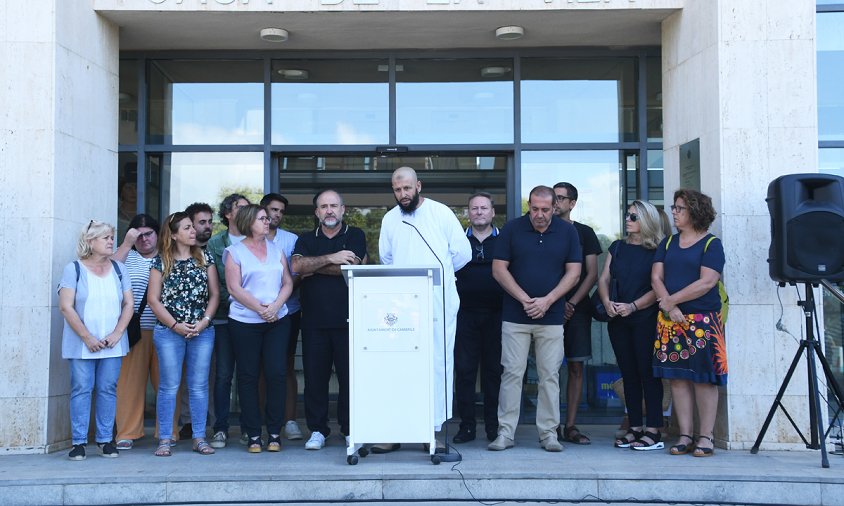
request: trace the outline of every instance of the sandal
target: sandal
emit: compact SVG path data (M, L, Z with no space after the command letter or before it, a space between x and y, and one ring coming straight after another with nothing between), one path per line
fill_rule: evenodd
M624 435L616 439L614 446L617 448L629 448L632 443L639 440L644 434L644 432L635 430L629 427ZM632 439L629 437L632 436Z
M131 450L133 447L134 441L130 439L119 439L116 444L116 448L119 450Z
M714 455L714 448L709 448L698 446L694 449L693 454L694 457L710 457ZM701 438L702 439L706 439L710 441L714 446L714 441L712 437L701 435L697 437L699 442Z
M684 437L690 440L690 443L684 444L676 444L670 448L670 455L682 455L690 453L694 450L695 446L694 439L691 435L682 434L678 437L682 438Z
M277 452L281 451L281 439L279 434L270 434L268 439L267 450L270 452Z
M262 449L262 444L260 436L250 437L249 436L248 441L247 449L249 453L261 453Z
M630 445L633 450L644 451L656 450L664 448L664 444L661 439L662 437L660 432L645 431L644 434ZM650 444L645 438L647 438L651 440Z
M196 442L193 448L193 451L198 453L202 455L211 455L215 453L215 451L205 439L203 439Z
M159 445L154 453L155 456L164 457L169 457L172 455L171 451L172 441L168 439L163 439L159 441Z
M579 430L576 426L572 425L572 426L564 428L563 433L564 437L564 441L580 445L587 445L591 444L591 440L586 436L582 433Z

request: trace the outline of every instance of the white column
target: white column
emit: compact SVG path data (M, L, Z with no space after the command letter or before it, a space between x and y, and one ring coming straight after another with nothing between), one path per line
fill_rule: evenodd
M768 182L782 174L817 171L817 131L814 2L781 0L688 0L683 10L663 21L663 69L665 177L666 201L679 185L679 149L682 144L700 137L702 191L712 197L719 215L712 231L723 239L727 258L724 276L731 300L727 329L729 384L722 392L715 437L731 448L749 448L753 444L798 346L794 339L774 328L781 314L775 286L768 275L767 257L770 240L770 221L765 200ZM808 403L805 368L802 362L783 401L804 429L808 429ZM803 447L784 415L779 411L767 433L764 447ZM795 304L794 288L782 290L786 326L794 335L800 336L802 315Z
M0 279L3 283L0 298L0 383L0 452L45 452L69 444L69 375L66 362L61 357L62 318L58 310L55 289L64 265L74 259L75 242L80 228L92 218L113 222L116 216L118 28L95 14L89 2L36 0L3 2L0 8L0 61L5 62L0 71L0 103L4 104L0 113L0 186L3 190L0 209L5 219L0 242Z

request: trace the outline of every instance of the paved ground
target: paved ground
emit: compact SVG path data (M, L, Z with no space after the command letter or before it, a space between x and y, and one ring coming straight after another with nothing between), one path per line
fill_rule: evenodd
M639 452L612 448L613 427L603 426L582 427L594 438L591 446L566 445L563 453L547 453L539 448L533 426L520 426L516 448L502 452L487 452L485 440L457 446L464 457L462 463L434 465L418 445L406 445L402 450L386 455L369 455L354 466L347 464L342 439L332 435L325 450L305 451L301 442L287 444L281 453L248 454L237 441L211 457L190 453L188 443L179 443L170 459L152 456L153 442L148 439L115 460L92 455L82 462L68 461L65 451L48 455L0 456L0 502L1 506L59 504L311 503L315 502L354 503L425 501L531 501L623 503L774 504L844 505L844 456L830 455L831 468L822 469L818 451L763 451L753 456L747 451L717 450L713 458L668 455L667 451Z

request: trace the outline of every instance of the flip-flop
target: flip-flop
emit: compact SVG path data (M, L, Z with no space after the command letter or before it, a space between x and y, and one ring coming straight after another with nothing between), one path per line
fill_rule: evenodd
M119 450L131 450L133 447L134 441L130 439L119 439L116 444L116 448Z

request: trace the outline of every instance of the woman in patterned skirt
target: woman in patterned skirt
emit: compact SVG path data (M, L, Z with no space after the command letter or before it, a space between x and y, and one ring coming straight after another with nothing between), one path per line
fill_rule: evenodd
M710 197L694 190L681 189L674 193L674 203L671 207L674 224L678 233L663 240L656 250L651 278L661 312L657 317L657 337L654 344L654 376L670 379L673 402L673 411L677 419L681 435L677 444L671 447L670 453L676 455L691 453L697 457L713 456L713 432L718 402L718 386L727 384L726 344L721 314L721 300L717 286L725 261L724 251L720 240L707 232L716 215ZM697 406L700 426L697 441L692 436L694 405Z

